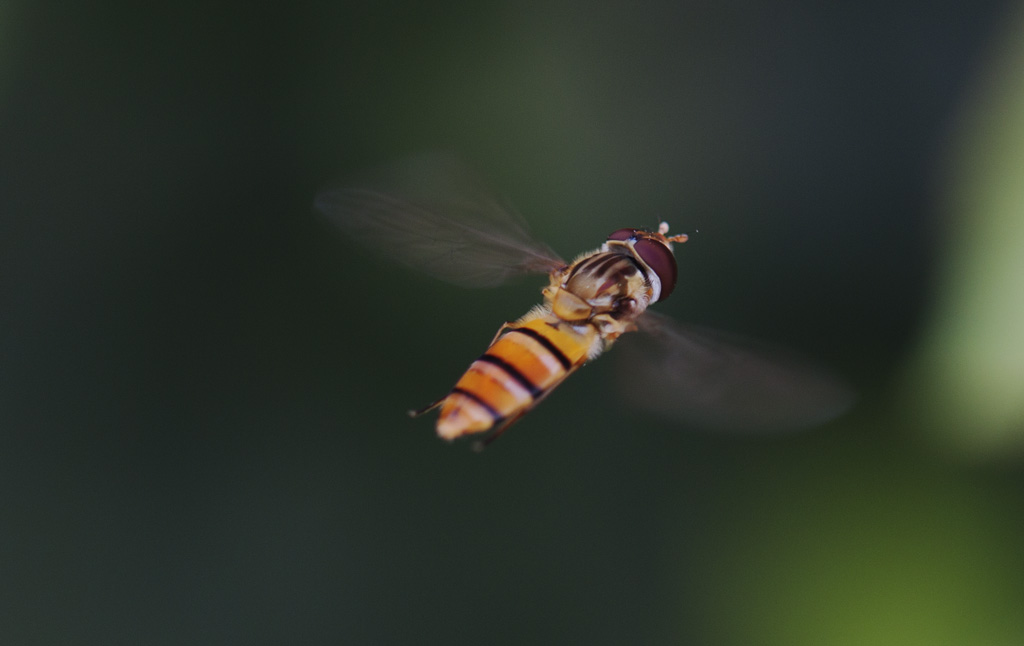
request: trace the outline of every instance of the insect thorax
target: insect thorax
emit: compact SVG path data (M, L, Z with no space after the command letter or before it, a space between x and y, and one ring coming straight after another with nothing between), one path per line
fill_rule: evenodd
M607 345L632 327L632 323L646 308L652 296L650 283L642 270L630 255L617 249L598 251L585 255L563 270L552 274L550 284L544 291L546 306L561 320L575 324L591 324L595 326Z

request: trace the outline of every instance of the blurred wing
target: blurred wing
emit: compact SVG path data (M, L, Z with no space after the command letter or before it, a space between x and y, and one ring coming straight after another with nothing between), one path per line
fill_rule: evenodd
M338 187L325 190L316 197L315 208L348 236L386 256L445 281L468 287L494 287L514 276L529 273L547 273L566 264L550 247L532 238L522 217L494 196L467 168L449 154L426 154L406 160L356 187Z
M855 398L851 389L826 369L786 352L734 335L697 327L679 325L666 316L647 311L638 322L644 334L626 335L617 344L622 365L622 388L631 403L667 417L706 429L757 432L796 430L823 423L840 415L851 406Z

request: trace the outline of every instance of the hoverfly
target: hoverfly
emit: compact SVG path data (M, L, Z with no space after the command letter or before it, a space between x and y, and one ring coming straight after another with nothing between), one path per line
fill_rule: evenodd
M440 408L436 431L445 440L486 433L487 444L533 408L576 370L610 349L624 334L644 339L628 347L622 387L628 399L651 410L697 426L765 430L806 427L834 418L853 401L849 389L825 370L735 336L680 324L646 309L670 296L678 280L673 245L687 241L687 234L668 235L669 227L664 221L656 229L624 228L609 234L600 247L568 262L530 235L523 219L489 191L458 161L446 154L429 154L392 167L383 184L326 189L317 196L314 206L345 234L398 261L443 280L466 287L494 287L519 274L548 274L542 303L517 320L502 324L489 346L443 398L409 414L415 416Z

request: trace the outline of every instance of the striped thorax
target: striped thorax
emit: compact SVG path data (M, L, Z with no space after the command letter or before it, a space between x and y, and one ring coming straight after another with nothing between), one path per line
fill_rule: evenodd
M676 266L672 251L672 242L685 242L686 235L666 237L668 225L663 223L656 233L632 228L615 231L599 249L582 255L573 262L550 273L549 284L543 291L544 302L516 321L503 325L485 353L475 361L446 397L418 413L440 406L437 433L448 440L494 429L491 439L532 408L571 373L609 348L619 336L636 328L634 323L649 305L668 296L676 282Z

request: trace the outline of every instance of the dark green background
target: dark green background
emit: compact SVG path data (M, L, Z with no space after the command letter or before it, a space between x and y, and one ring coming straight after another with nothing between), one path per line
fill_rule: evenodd
M745 2L423 4L411 2L56 6L7 2L0 13L0 640L7 644L447 643L942 644L1020 643L1024 638L1024 477L1015 459L962 460L929 444L927 429L904 412L898 382L940 289L943 223L938 203L949 140L1009 6L1002 2ZM758 336L818 357L848 377L862 395L853 413L819 430L777 439L698 434L635 412L614 398L611 357L583 370L485 454L437 441L428 420L409 421L403 413L444 393L502 323L538 301L540 280L484 292L464 291L394 267L338 237L311 213L313 195L332 179L427 148L457 151L509 196L540 236L566 257L595 246L613 229L670 221L675 231L699 231L679 252L681 284L662 310L678 318Z

